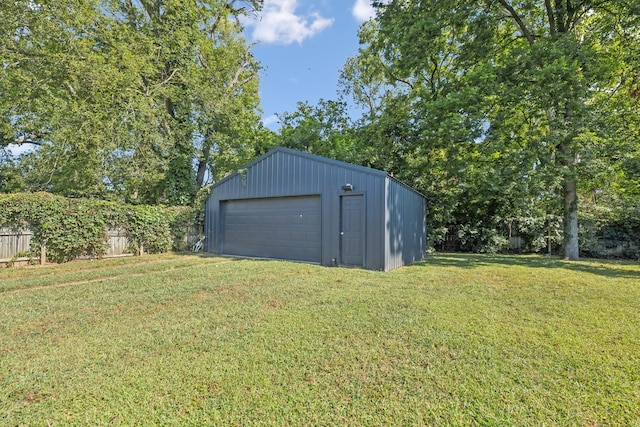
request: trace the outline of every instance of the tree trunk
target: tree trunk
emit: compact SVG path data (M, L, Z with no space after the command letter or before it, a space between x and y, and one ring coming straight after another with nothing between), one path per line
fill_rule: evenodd
M205 175L207 167L207 162L202 159L201 158L198 162L196 177L196 189L198 190L202 188L203 187Z
M211 143L208 139L208 135L206 136L203 147L201 156L199 160L198 165L196 176L196 186L198 190L203 187L205 175L210 158Z
M576 183L576 178L567 175L564 179L564 209L563 234L564 260L579 260L578 218L578 205Z
M578 216L578 207L577 184L576 166L578 159L575 149L572 143L572 138L565 137L564 141L560 144L559 149L561 157L561 163L564 167L563 186L564 205L563 224L563 248L565 260L577 261L579 257ZM572 110L567 107L564 114L563 121L563 128L571 134L575 127L575 118Z

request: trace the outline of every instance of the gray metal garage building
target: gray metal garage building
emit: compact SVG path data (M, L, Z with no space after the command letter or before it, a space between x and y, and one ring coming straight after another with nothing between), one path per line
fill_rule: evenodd
M205 230L208 251L219 254L296 260L327 265L361 266L367 269L388 271L424 257L426 245L426 201L420 193L380 171L285 148L277 147L214 185L206 205L206 221Z

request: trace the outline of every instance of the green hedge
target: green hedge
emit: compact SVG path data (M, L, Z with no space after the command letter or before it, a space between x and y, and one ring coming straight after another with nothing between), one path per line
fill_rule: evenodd
M636 260L640 260L640 207L637 203L619 204L615 208L587 206L583 210L580 220L580 248L581 256L600 258L624 258Z
M552 252L561 256L562 238L562 218L554 215L543 217L523 217L504 219L497 217L488 218L483 222L479 221L465 224L454 224L447 227L435 228L433 244L439 248L464 252L491 253L521 252L526 253L547 253L550 237ZM581 257L604 258L619 258L640 260L640 207L636 204L620 205L613 208L585 204L579 213L579 240ZM516 236L522 239L522 246L516 250L510 247L509 236ZM445 242L447 234L455 236L451 241Z
M130 243L130 250L137 252L142 245L146 253L157 253L166 252L172 249L182 249L180 245L189 229L197 221L193 208L134 205L123 205L112 202L86 199L71 199L47 193L13 193L0 195L0 225L11 227L28 227L33 233L31 246L34 254L38 254L42 244L46 245L47 259L56 262L65 262L81 256L102 257L107 251L106 241L108 228L118 226L126 230Z

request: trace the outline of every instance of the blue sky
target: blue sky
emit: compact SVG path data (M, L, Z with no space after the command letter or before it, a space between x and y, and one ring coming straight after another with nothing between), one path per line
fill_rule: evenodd
M257 42L252 51L264 68L261 75L260 92L263 121L267 127L277 130L276 113L295 112L297 101L307 101L314 106L320 99L336 99L337 95L339 74L347 58L356 54L359 46L357 32L360 24L375 14L369 0L264 0L263 10L253 18L244 22L246 36L250 42Z

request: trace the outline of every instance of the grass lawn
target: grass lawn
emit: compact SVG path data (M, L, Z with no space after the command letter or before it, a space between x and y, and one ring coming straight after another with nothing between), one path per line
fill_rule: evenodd
M234 260L173 254L65 264L46 268L0 269L0 425L377 425L590 425L640 426L640 264L595 261L572 263L547 258L440 254L428 257L427 261L386 273L273 261Z

